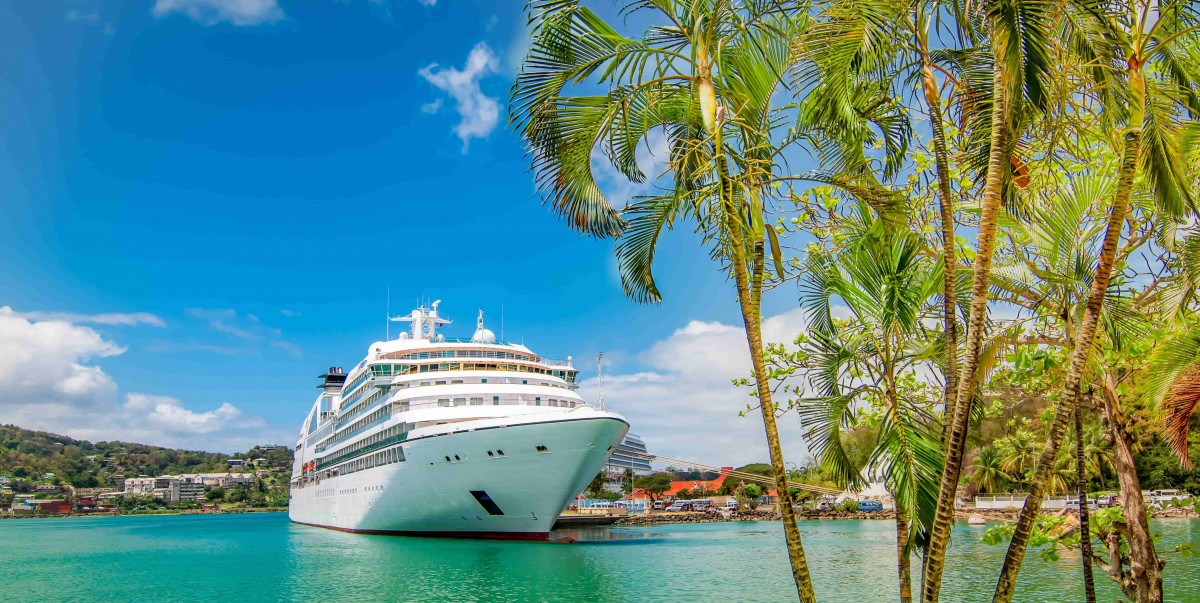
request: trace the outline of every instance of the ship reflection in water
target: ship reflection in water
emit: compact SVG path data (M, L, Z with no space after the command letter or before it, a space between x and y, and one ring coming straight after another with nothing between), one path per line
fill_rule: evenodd
M627 531L619 527L584 527L552 530L549 538L553 542L568 544L596 544L637 543L644 544L663 540L668 537L664 534L650 532L643 529Z

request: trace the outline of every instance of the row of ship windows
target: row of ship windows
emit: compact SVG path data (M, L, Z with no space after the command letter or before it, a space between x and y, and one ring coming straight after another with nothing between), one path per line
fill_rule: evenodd
M384 406L344 428L338 430L330 440L317 448L316 452L322 452L330 446L342 441L348 437L353 435L360 430L377 421L391 415L391 408L388 404Z
M417 426L413 423L401 423L380 431L357 442L340 451L337 457L328 460L327 462L336 462L341 459L351 455L355 452L389 438L406 434Z
M462 379L413 382L404 382L396 384L394 387L398 389L402 389L410 387L423 387L433 385L437 386L449 384L463 384L466 382L488 384L489 378L482 378L477 382L474 380L466 381ZM489 381L493 384L517 384L517 379L502 378ZM549 382L539 382L538 385L552 387L564 388L562 385ZM529 385L529 379L520 379L519 383L523 385Z
M386 354L382 358L391 359L427 359L450 358L489 358L525 360L535 362L542 360L534 355L502 351L484 350L438 350L398 354Z
M329 441L318 446L317 453L322 452L331 446L352 436L358 431L387 416L394 412L403 412L409 410L412 405L433 404L434 400L425 401L408 401L398 402L382 407L347 427L339 430ZM442 398L436 399L436 405L440 407L463 406L485 406L485 397L459 397L457 398ZM539 396L534 396L531 405L538 406L546 405L550 407L575 408L578 402L572 400L561 400L551 398L544 400ZM491 396L491 405L495 406L504 405L528 405L529 401L523 398L513 399L503 399L499 396ZM353 449L362 448L359 443ZM391 428L380 433L389 433Z
M460 406L464 406L468 405L477 406L484 405L484 397L473 397L469 398L462 397L458 398L440 398L436 400L439 407ZM547 399L546 404L552 407L558 407L575 408L576 402L572 400ZM492 396L491 405L497 406L502 404L501 396ZM542 406L542 397L534 397L533 406ZM509 404L522 404L521 400L506 402ZM407 403L400 403L405 405L400 410L407 410Z
M371 454L338 466L331 470L330 475L339 475L352 473L383 465L404 462L405 458L402 447L396 447Z
M382 389L376 389L371 395L364 399L360 398L361 394L357 395L347 404L343 404L341 412L342 416L340 420L345 420L354 414L368 407L383 396L386 392Z
M471 370L516 372L548 375L563 379L571 383L575 382L577 371L571 370L547 369L539 367L516 364L500 363L444 362L415 365L395 364L374 364L370 366L370 375L378 377L383 376L396 376L421 373ZM343 390L348 392L358 385L360 378L356 379L352 387Z
M330 469L309 473L292 481L292 488L301 488L319 485L322 478L326 478L353 473L382 465L405 462L406 458L402 447L398 446L361 457L339 465ZM317 490L316 496L321 497L333 495L333 489ZM349 490L342 490L337 494L349 494L356 493Z

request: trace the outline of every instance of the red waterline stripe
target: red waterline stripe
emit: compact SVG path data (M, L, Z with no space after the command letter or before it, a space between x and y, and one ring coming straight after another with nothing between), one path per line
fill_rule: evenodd
M535 532L479 532L457 531L411 531L389 530L355 529L293 521L293 523L314 527L334 530L348 533L441 538L495 540L540 541L549 541L549 533Z

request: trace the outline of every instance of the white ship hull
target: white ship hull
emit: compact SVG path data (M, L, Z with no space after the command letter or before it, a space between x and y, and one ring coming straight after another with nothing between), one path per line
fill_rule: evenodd
M544 540L560 514L599 472L628 430L628 424L617 415L582 408L574 412L549 414L524 422L415 438L402 443L404 460L329 478L293 490L288 514L293 522L353 532L484 538Z

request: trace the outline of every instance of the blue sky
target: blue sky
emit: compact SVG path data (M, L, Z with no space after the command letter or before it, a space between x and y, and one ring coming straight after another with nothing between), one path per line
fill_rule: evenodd
M627 414L653 451L714 463L766 459L758 417L738 418L744 395L724 384L747 371L734 292L686 226L669 236L657 259L664 304L644 307L625 300L616 277L611 241L587 239L569 230L539 202L520 141L507 126L506 97L527 42L521 3L453 0L143 0L139 1L19 0L0 6L0 308L0 377L19 386L0 406L0 420L95 439L127 439L228 451L262 440L289 443L315 392L316 377L327 365L354 365L382 334L387 287L395 314L406 312L422 297L443 299L443 313L458 321L449 333L469 334L480 305L496 331L503 311L505 335L551 357L573 355L590 378L598 351L606 353L609 406ZM768 296L765 311L778 338L789 338L800 328L791 287ZM640 191L607 172L606 191L617 203ZM802 461L797 428L784 420L790 457ZM612 3L595 2L602 13L612 14ZM594 379L582 391L594 397Z

